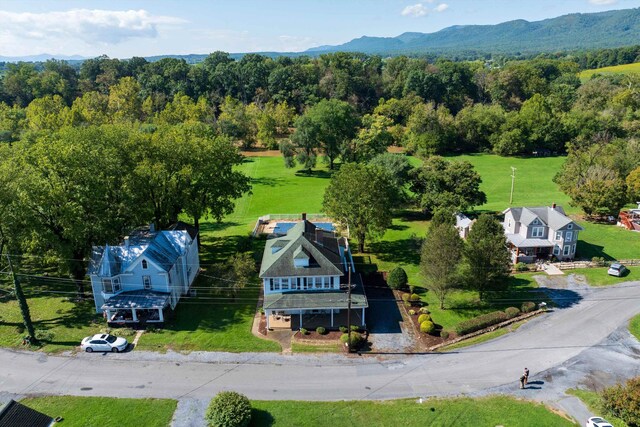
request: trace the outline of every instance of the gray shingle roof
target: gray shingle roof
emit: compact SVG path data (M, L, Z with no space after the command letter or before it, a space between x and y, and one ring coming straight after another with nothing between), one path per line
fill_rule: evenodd
M13 400L10 400L0 411L0 426L5 427L23 427L27 426L32 427L48 427L54 424L53 423L54 419L51 417Z
M535 219L538 218L546 225L552 229L557 231L562 229L572 222L574 225L574 229L583 230L583 228L570 219L565 213L561 206L556 206L555 208L547 206L541 207L524 207L510 208L504 211L504 213L511 211L512 214L515 221L527 226Z
M340 276L344 275L341 260L338 239L335 234L318 228L307 220L298 223L288 231L285 236L268 240L264 249L260 273L260 278L269 277L316 276ZM309 267L294 267L294 258L303 253L309 257ZM283 248L275 251L271 248Z

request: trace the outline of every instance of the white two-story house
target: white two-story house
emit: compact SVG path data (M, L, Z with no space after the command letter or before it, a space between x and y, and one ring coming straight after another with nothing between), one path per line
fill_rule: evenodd
M163 323L165 318L165 310L175 308L181 296L187 293L199 271L199 262L197 237L197 229L179 221L167 230L156 231L153 225L135 230L117 246L106 245L93 248L88 274L91 279L96 311L105 313L108 324Z
M336 329L342 325L347 325L349 268L351 268L351 324L365 326L365 310L368 304L359 275L355 274L353 261L346 238L336 236L334 232L322 229L304 219L288 231L284 236L268 240L265 247L259 277L263 280L264 294L264 302L263 306L266 316L268 329L278 328L311 329L320 326L330 329Z
M503 227L512 253L512 259L513 263L522 262L530 263L540 259L548 260L553 257L559 260L567 260L575 258L578 234L583 228L568 217L562 208L553 204L552 206L536 207L522 207L506 209L503 213L504 217Z

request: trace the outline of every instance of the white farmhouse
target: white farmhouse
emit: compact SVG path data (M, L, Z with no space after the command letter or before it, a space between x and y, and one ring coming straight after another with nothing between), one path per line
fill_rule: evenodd
M508 243L512 253L512 259L513 263L524 262L529 263L541 259L547 260L554 256L559 260L567 260L575 258L578 234L583 228L568 217L562 208L553 204L552 206L507 208L503 213L505 215L503 225Z
M157 231L151 226L134 230L120 245L94 247L88 271L91 280L95 304L96 312L104 312L109 324L163 323L166 309L174 310L181 296L188 292L199 270L197 229L179 221L167 230Z

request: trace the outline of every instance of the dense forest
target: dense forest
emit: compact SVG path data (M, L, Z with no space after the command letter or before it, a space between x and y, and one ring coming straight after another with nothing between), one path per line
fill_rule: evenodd
M214 52L196 66L172 57L152 62L139 58L124 60L101 57L85 61L77 69L61 61L50 60L40 66L28 63L9 64L0 84L0 252L10 246L22 251L53 251L59 259L71 260L63 267L78 280L84 276L84 259L95 242L115 241L133 225L153 221L163 227L184 213L197 221L210 215L218 219L233 209L233 200L250 188L249 179L233 168L243 160L236 147L249 148L258 145L283 152L283 167L299 165L310 174L320 157L333 168L336 163L368 163L393 172L389 180L413 190L416 200L404 199L431 215L443 207L462 209L482 203L482 194L464 194L480 183L470 164L453 167L436 155L463 153L490 152L505 156L569 155L555 181L588 216L615 214L626 203L640 197L640 78L632 75L597 76L583 83L577 77L580 64L568 59L537 58L498 65L481 61L455 62L443 59L434 62L401 56L391 58L345 53L325 54L318 57L275 58L250 53L235 61L228 53ZM408 172L406 162L384 155L392 144L425 160L421 168Z

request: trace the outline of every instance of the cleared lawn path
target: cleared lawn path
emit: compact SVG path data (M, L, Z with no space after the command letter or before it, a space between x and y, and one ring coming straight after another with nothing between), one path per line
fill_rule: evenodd
M351 401L329 402L279 401L252 401L253 411L251 426L331 426L336 427L376 425L381 426L487 426L573 426L573 423L549 410L541 404L501 396L476 399L465 398L443 399L431 399L418 403L416 399L384 401Z
M59 424L68 427L84 427L91 426L112 427L129 426L162 427L169 426L177 405L177 401L169 399L128 399L97 397L56 396L25 398L20 403L53 417L61 417L65 419Z

